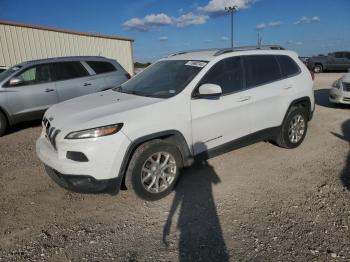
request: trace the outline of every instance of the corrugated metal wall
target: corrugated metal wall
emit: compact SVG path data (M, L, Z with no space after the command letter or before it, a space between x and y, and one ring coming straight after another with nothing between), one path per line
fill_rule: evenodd
M66 56L93 55L98 55L103 56L117 60L129 73L133 73L133 65L132 42L126 40L110 39L90 36L76 35L68 33L50 31L38 29L16 26L0 24L0 66L4 66L8 67L24 61L44 58Z

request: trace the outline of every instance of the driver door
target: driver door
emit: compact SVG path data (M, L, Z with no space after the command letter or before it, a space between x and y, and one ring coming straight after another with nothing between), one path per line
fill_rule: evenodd
M51 69L49 64L40 64L25 69L15 76L20 82L17 84L12 86L8 84L7 87L7 101L10 114L14 117L15 121L19 121L36 119L40 119L45 111L47 109L58 101L54 82L52 82L51 73Z
M224 144L249 134L252 129L252 95L251 90L246 90L245 88L241 58L239 56L222 60L213 66L200 82L199 86L206 83L215 84L219 85L222 90L222 95L217 97L200 98L195 96L191 101L192 123L193 151L195 155Z

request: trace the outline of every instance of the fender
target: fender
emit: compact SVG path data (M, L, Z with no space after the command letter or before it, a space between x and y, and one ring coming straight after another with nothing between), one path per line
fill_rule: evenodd
M183 166L189 166L193 163L194 159L192 155L191 151L182 133L176 130L167 130L151 134L138 138L131 143L128 148L124 156L118 176L122 182L121 186L123 187L125 186L124 181L127 168L133 154L138 147L145 142L155 139L162 139L176 146L179 150L181 154L183 162Z

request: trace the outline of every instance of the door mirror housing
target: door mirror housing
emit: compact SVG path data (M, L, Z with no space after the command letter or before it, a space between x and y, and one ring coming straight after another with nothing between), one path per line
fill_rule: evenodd
M10 78L9 85L11 86L15 86L20 84L23 83L23 80L19 78L15 77L11 79Z
M202 98L209 97L213 97L220 96L222 93L222 89L219 85L213 84L207 83L209 84L203 84L199 87L198 92L198 97Z

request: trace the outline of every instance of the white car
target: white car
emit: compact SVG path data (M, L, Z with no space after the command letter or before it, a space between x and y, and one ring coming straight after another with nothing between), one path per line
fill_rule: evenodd
M346 74L341 78L335 81L333 84L329 94L329 98L330 102L336 103L339 104L350 104L350 72Z
M210 157L231 149L262 140L272 140L284 148L295 148L301 144L306 134L308 122L312 117L314 106L313 82L309 71L294 52L266 47L262 49L252 48L245 48L183 52L158 61L122 85L111 90L74 99L53 106L46 112L43 122L43 131L36 145L37 154L46 167L49 175L59 184L68 189L78 191L101 191L111 184L118 189L123 185L132 190L143 199L150 200L159 199L170 193L178 178L181 168L190 165L196 160Z

